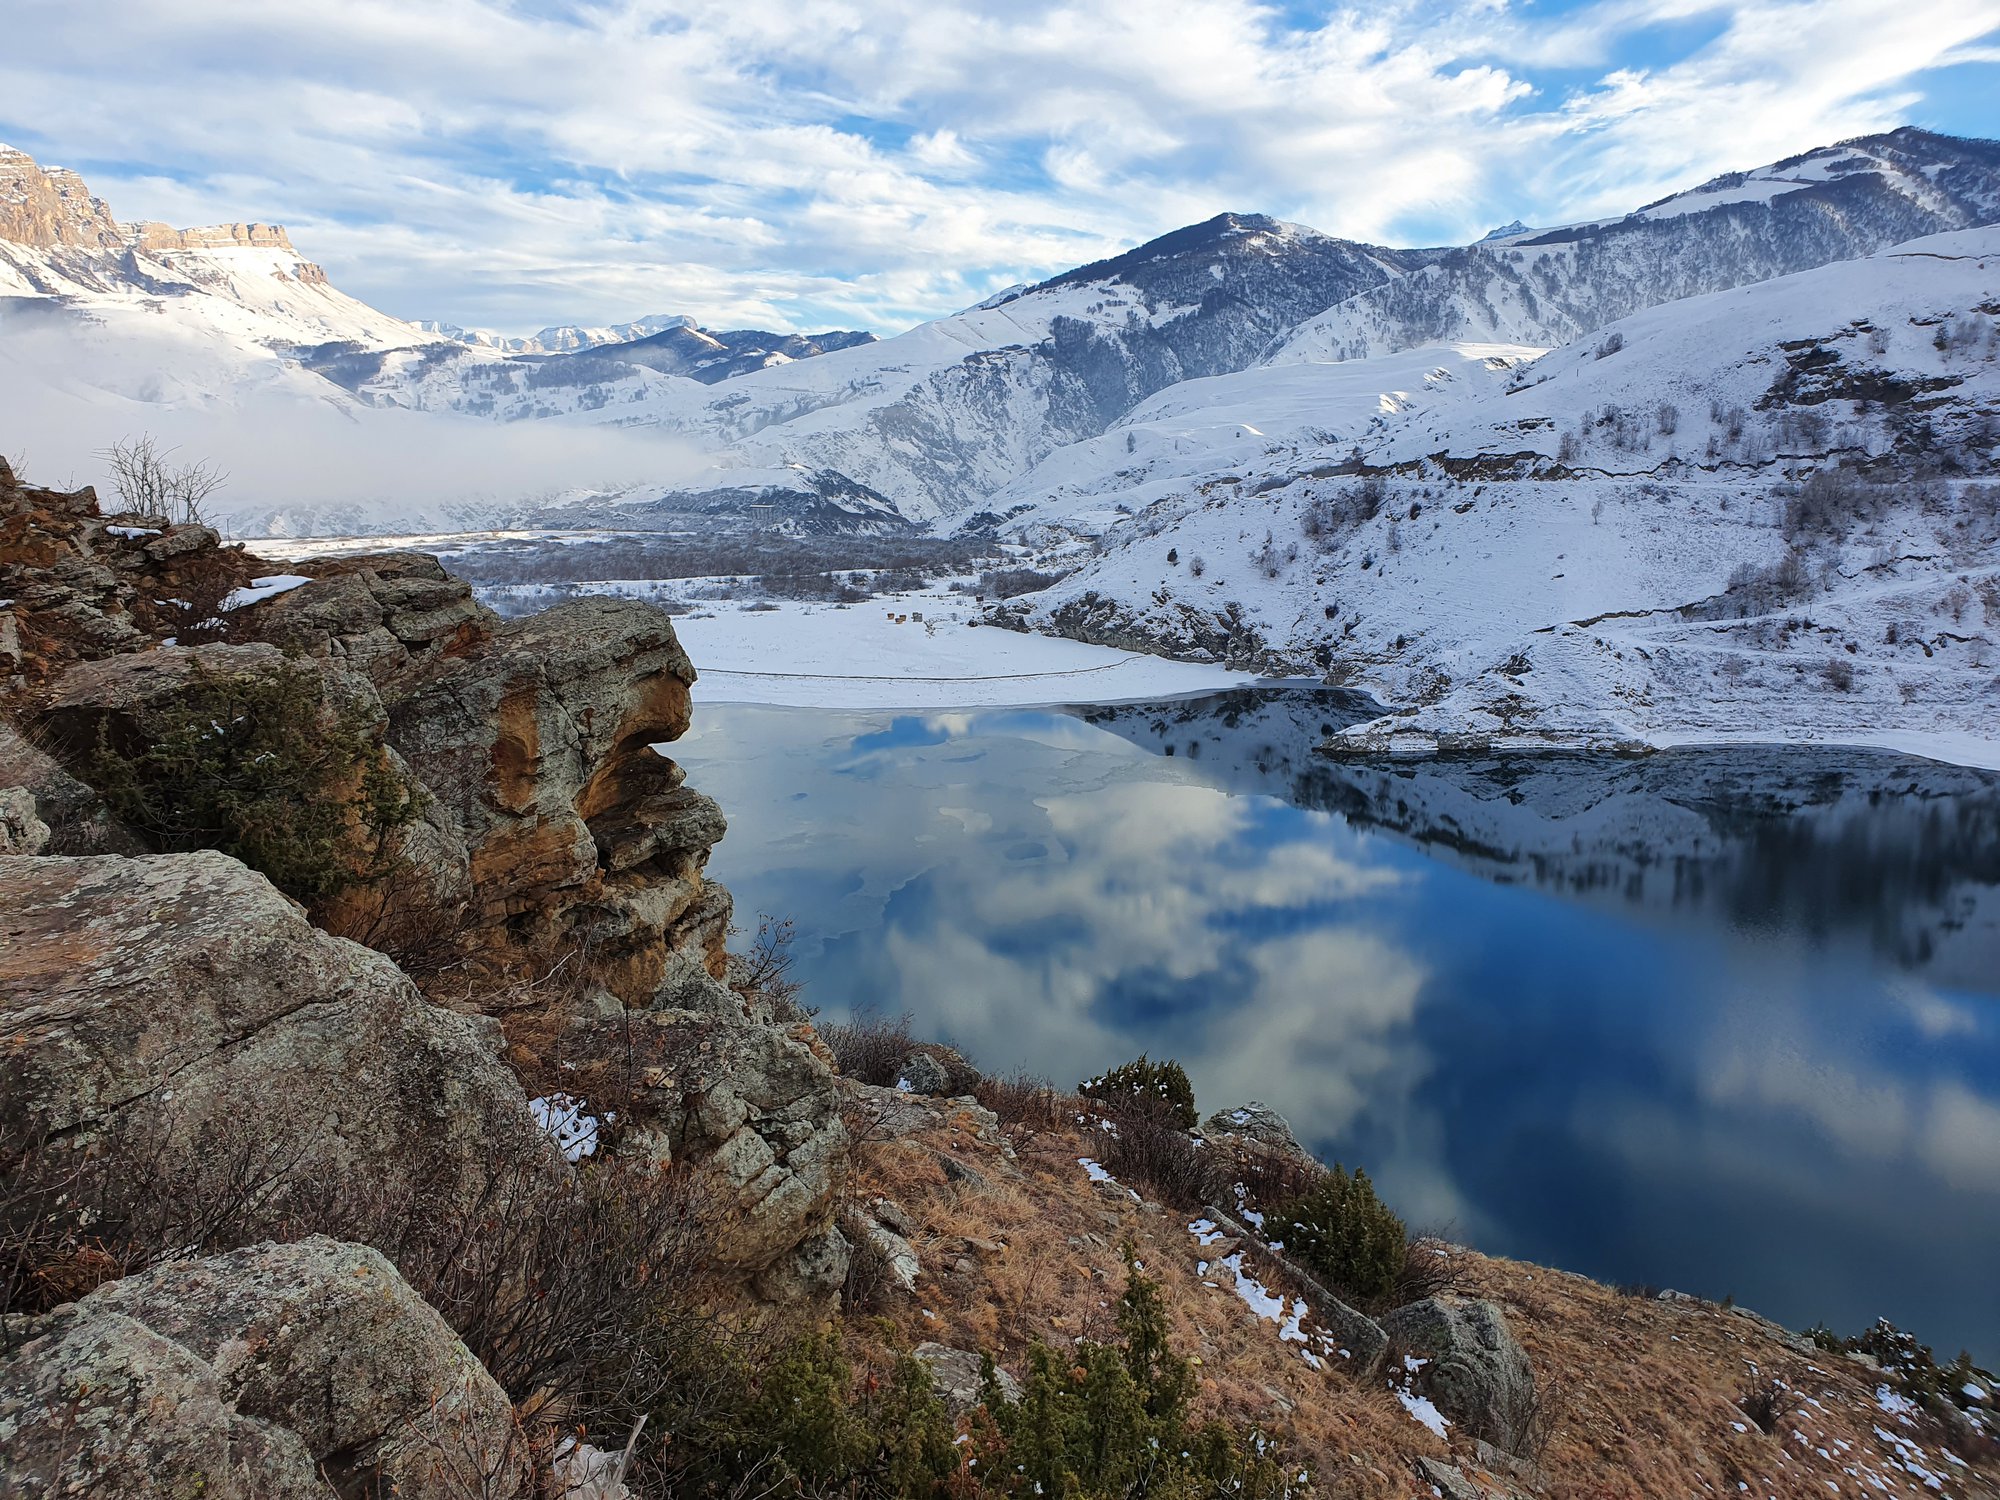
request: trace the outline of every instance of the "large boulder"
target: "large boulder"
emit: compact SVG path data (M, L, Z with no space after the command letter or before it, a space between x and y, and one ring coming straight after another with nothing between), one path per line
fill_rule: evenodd
M388 719L372 681L336 662L289 658L271 644L170 647L76 664L57 679L38 722L42 736L79 775L95 780L104 750L126 758L183 732L191 717L199 728L219 699L249 705L215 725L213 744L214 777L222 782L251 760L268 760L268 737L258 737L258 705L280 704L311 726L304 745L333 744L343 735L360 746L348 766L328 769L329 780L309 793L315 800L346 807L347 839L356 863L379 860L415 871L420 878L406 885L447 903L463 899L469 860L457 830L397 753L382 743ZM411 815L380 835L362 826L362 806L393 795ZM352 932L360 925L342 920L350 907L368 903L368 894L351 888L324 898L326 924ZM175 798L176 788L153 793L160 801Z
M498 1164L561 1172L560 1159L532 1121L519 1083L499 1059L495 1023L433 1008L389 959L318 930L261 876L218 852L166 856L0 858L0 1035L6 1036L0 1127L56 1152L90 1147L90 1159L148 1173L167 1170L227 1177L189 1191L238 1191L269 1176L267 1213L280 1213L283 1193L375 1194L386 1184L422 1184L438 1214L478 1194Z
M1470 1437L1485 1440L1506 1453L1518 1453L1530 1434L1535 1408L1535 1380L1528 1357L1513 1335L1502 1310L1491 1301L1441 1295L1394 1310L1381 1320L1393 1353L1401 1355L1419 1393L1427 1395L1442 1414Z
M1220 1138L1240 1138L1266 1150L1309 1161L1311 1156L1297 1139L1285 1117L1267 1104L1253 1100L1243 1104L1215 1111L1202 1124L1204 1135Z
M506 1396L432 1308L373 1250L316 1236L292 1245L260 1245L207 1259L173 1262L110 1284L38 1321L28 1338L0 1367L0 1440L7 1493L25 1496L88 1494L108 1500L184 1495L213 1500L332 1500L336 1495L393 1493L411 1500L528 1496L533 1490Z

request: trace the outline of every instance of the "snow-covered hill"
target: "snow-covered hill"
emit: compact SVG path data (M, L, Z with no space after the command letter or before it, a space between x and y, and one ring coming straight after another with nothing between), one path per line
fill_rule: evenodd
M2000 759L2000 307L2000 228L1928 237L1869 258L1651 308L1565 345L1469 400L1416 406L1358 440L1284 447L1259 468L1227 452L1103 534L1080 572L1022 606L1026 624L1098 640L1309 668L1370 689L1398 714L1346 733L1348 743L1384 745L1392 736L1628 740L1816 735L1934 749L1955 735L1972 759ZM1374 360L1328 367L1359 374Z

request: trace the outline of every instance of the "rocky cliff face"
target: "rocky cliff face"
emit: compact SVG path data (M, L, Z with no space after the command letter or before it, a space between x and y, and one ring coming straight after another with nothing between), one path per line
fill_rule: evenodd
M10 1493L285 1495L528 1496L535 1488L519 1408L549 1433L549 1369L510 1358L551 1277L578 1254L631 1255L643 1283L645 1247L575 1249L580 1223L628 1225L651 1195L686 1193L701 1224L699 1275L744 1295L824 1305L843 1283L850 1245L833 1222L851 1147L829 1055L808 1026L777 1024L724 981L730 897L701 873L724 819L658 749L687 730L694 672L665 614L636 602L595 600L503 624L428 557L391 552L285 573L195 528L101 516L93 495L30 489L0 466L7 671L0 711L0 1195L12 1237L0 1262L0 1421ZM191 706L276 683L306 743L360 736L363 770L302 787L296 802L387 799L406 814L342 890L313 894L314 918L377 938L361 917L418 915L450 949L428 995L385 952L324 930L259 872L200 840L223 834L187 818L179 782L148 783L148 750L171 741L237 800L267 759L253 715ZM591 1119L588 1152L546 1127L555 1112ZM607 1179L631 1194L589 1214ZM566 1304L566 1322L602 1312Z
M43 169L23 152L0 145L0 238L35 247L113 248L124 244L124 235L105 202L92 196L78 174L61 168Z
M318 564L297 575L220 544L211 530L145 517L104 518L91 490L67 494L25 487L0 467L0 671L77 770L107 732L123 743L151 738L194 672L271 677L287 662L311 665L327 705L358 704L423 810L401 851L439 902L466 908L466 941L499 962L554 962L574 946L589 949L595 979L626 1003L647 1004L678 954L694 952L707 973L721 975L729 895L701 872L726 823L658 749L687 730L694 671L663 612L633 601L586 600L507 624L472 600L469 588L423 554L379 554ZM289 579L277 592L247 586L256 577Z

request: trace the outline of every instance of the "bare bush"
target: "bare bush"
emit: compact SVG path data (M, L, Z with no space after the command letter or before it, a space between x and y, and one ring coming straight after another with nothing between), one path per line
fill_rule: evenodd
M1132 1096L1095 1103L1107 1109L1103 1164L1121 1182L1150 1189L1153 1195L1179 1210L1196 1210L1211 1198L1217 1185L1216 1157L1179 1125L1169 1102Z
M855 1012L848 1020L819 1026L820 1037L832 1051L841 1074L858 1082L881 1087L893 1086L913 1045L908 1014L891 1020L873 1011Z
M1082 1101L1060 1092L1047 1080L1023 1069L1006 1078L984 1077L974 1085L973 1093L978 1102L992 1111L1003 1123L1044 1130L1057 1129L1071 1122L1079 1111Z
M816 1009L799 1001L805 982L792 977L795 921L760 912L757 930L747 952L730 954L728 980L731 987L752 1003L761 1000L769 1009L773 1019L784 1025L810 1019L816 1014Z
M373 867L387 870L378 880L343 891L339 899L314 911L315 923L334 935L347 938L391 957L405 973L421 984L459 967L465 960L466 898L441 894L430 874L404 860L391 860L387 849L379 849Z
M167 519L171 523L205 523L204 507L208 499L226 483L226 474L210 462L175 463L176 447L164 447L151 434L121 440L99 455L110 465L113 488L124 510Z

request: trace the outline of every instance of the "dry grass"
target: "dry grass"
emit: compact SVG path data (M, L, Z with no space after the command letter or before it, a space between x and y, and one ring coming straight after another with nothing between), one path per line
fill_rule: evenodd
M1108 1333L1122 1278L1119 1245L1129 1237L1148 1273L1159 1280L1181 1350L1199 1359L1201 1409L1281 1431L1320 1493L1368 1500L1430 1493L1413 1480L1411 1459L1428 1454L1479 1471L1469 1443L1441 1441L1406 1414L1384 1382L1360 1386L1340 1372L1315 1372L1217 1277L1204 1278L1185 1216L1088 1180L1077 1157L1102 1157L1103 1142L1028 1090L989 1092L989 1103L1012 1103L1003 1134L1015 1157L978 1139L972 1121L953 1115L933 1133L866 1144L858 1154L856 1192L893 1198L911 1217L924 1270L915 1293L851 1330L858 1345L929 1340L992 1353L1013 1370L1032 1338L1055 1344ZM1895 1424L1875 1406L1871 1374L1849 1359L1795 1353L1767 1326L1716 1306L1639 1300L1578 1277L1443 1247L1441 1274L1465 1293L1499 1301L1536 1366L1540 1403L1534 1439L1543 1466L1535 1482L1495 1474L1492 1483L1561 1500L1744 1493L1790 1500L1839 1494L1935 1496L1874 1434L1875 1423ZM1949 1465L1938 1432L1908 1428L1954 1495L2000 1494L2000 1472ZM1776 1432L1766 1436L1735 1403L1757 1380L1782 1381ZM975 1166L992 1186L976 1192L946 1176L941 1153Z

